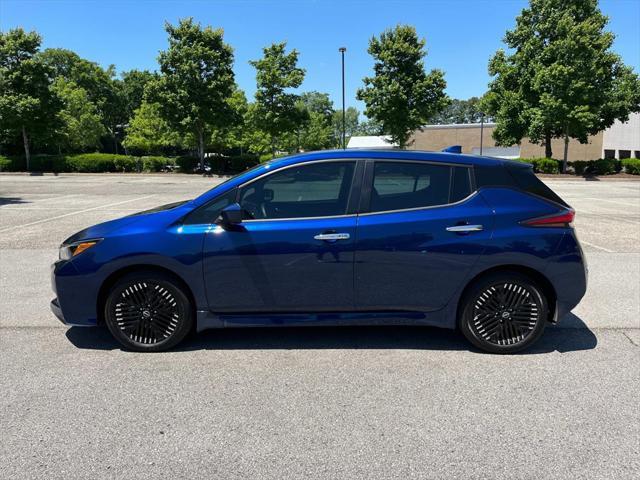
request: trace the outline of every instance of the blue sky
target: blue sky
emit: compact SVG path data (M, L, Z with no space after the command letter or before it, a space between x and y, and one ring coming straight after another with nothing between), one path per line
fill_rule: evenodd
M261 47L273 42L286 41L300 52L300 65L308 71L301 91L317 90L329 93L338 108L340 103L340 46L346 46L346 88L347 104L363 110L363 105L355 100L355 93L364 76L371 73L372 61L366 51L369 37L399 23L412 24L427 41L427 68L439 68L445 71L449 95L455 98L466 98L484 93L488 81L487 60L500 46L505 31L513 26L515 17L528 2L519 0L466 0L314 1L298 0L176 1L142 0L136 1L0 0L0 31L19 26L29 30L37 30L44 38L43 46L67 48L104 66L115 64L119 72L135 68L155 70L158 51L167 47L166 33L163 28L165 20L174 23L180 18L191 16L201 23L224 28L226 41L234 47L236 80L251 98L255 90L255 72L247 61L261 57ZM640 0L601 0L601 8L610 18L609 29L617 35L614 48L629 65L640 71Z

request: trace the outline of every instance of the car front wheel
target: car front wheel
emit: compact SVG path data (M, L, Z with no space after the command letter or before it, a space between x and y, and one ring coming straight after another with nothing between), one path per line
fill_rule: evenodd
M137 351L163 351L171 348L183 340L191 329L193 322L193 315L190 301L183 290L174 279L167 275L155 272L140 272L126 275L121 278L112 286L105 303L105 321L112 335L127 349Z
M541 288L528 276L516 272L508 273L494 273L480 279L471 287L462 300L458 323L463 335L476 347L491 353L512 353L525 349L538 340L543 333L548 315L548 303Z

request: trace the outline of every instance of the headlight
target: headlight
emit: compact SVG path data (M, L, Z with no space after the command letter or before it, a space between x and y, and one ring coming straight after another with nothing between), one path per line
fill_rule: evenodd
M84 251L92 247L101 241L101 239L97 239L95 240L88 240L65 245L66 244L61 245L59 249L59 258L63 260L67 260L73 257L78 255Z

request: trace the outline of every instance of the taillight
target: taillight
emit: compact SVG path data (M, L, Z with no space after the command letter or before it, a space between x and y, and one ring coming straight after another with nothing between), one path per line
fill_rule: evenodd
M573 221L575 216L575 212L572 208L561 212L550 215L535 218L520 222L522 225L536 227L568 227Z

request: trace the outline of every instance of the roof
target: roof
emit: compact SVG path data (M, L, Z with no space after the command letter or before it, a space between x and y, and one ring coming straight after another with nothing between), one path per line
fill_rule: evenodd
M434 152L414 150L386 149L366 149L355 148L340 150L326 150L302 153L274 159L244 172L233 178L217 186L192 201L197 205L201 205L227 190L235 187L264 174L268 171L287 166L319 160L332 159L384 159L426 161L432 162L453 163L464 165L497 166L513 162L496 158L443 152ZM526 166L526 164L517 162L519 166Z
M348 143L347 148L381 148L388 149L397 148L399 144L391 142L391 137L387 135L381 136L352 136Z

